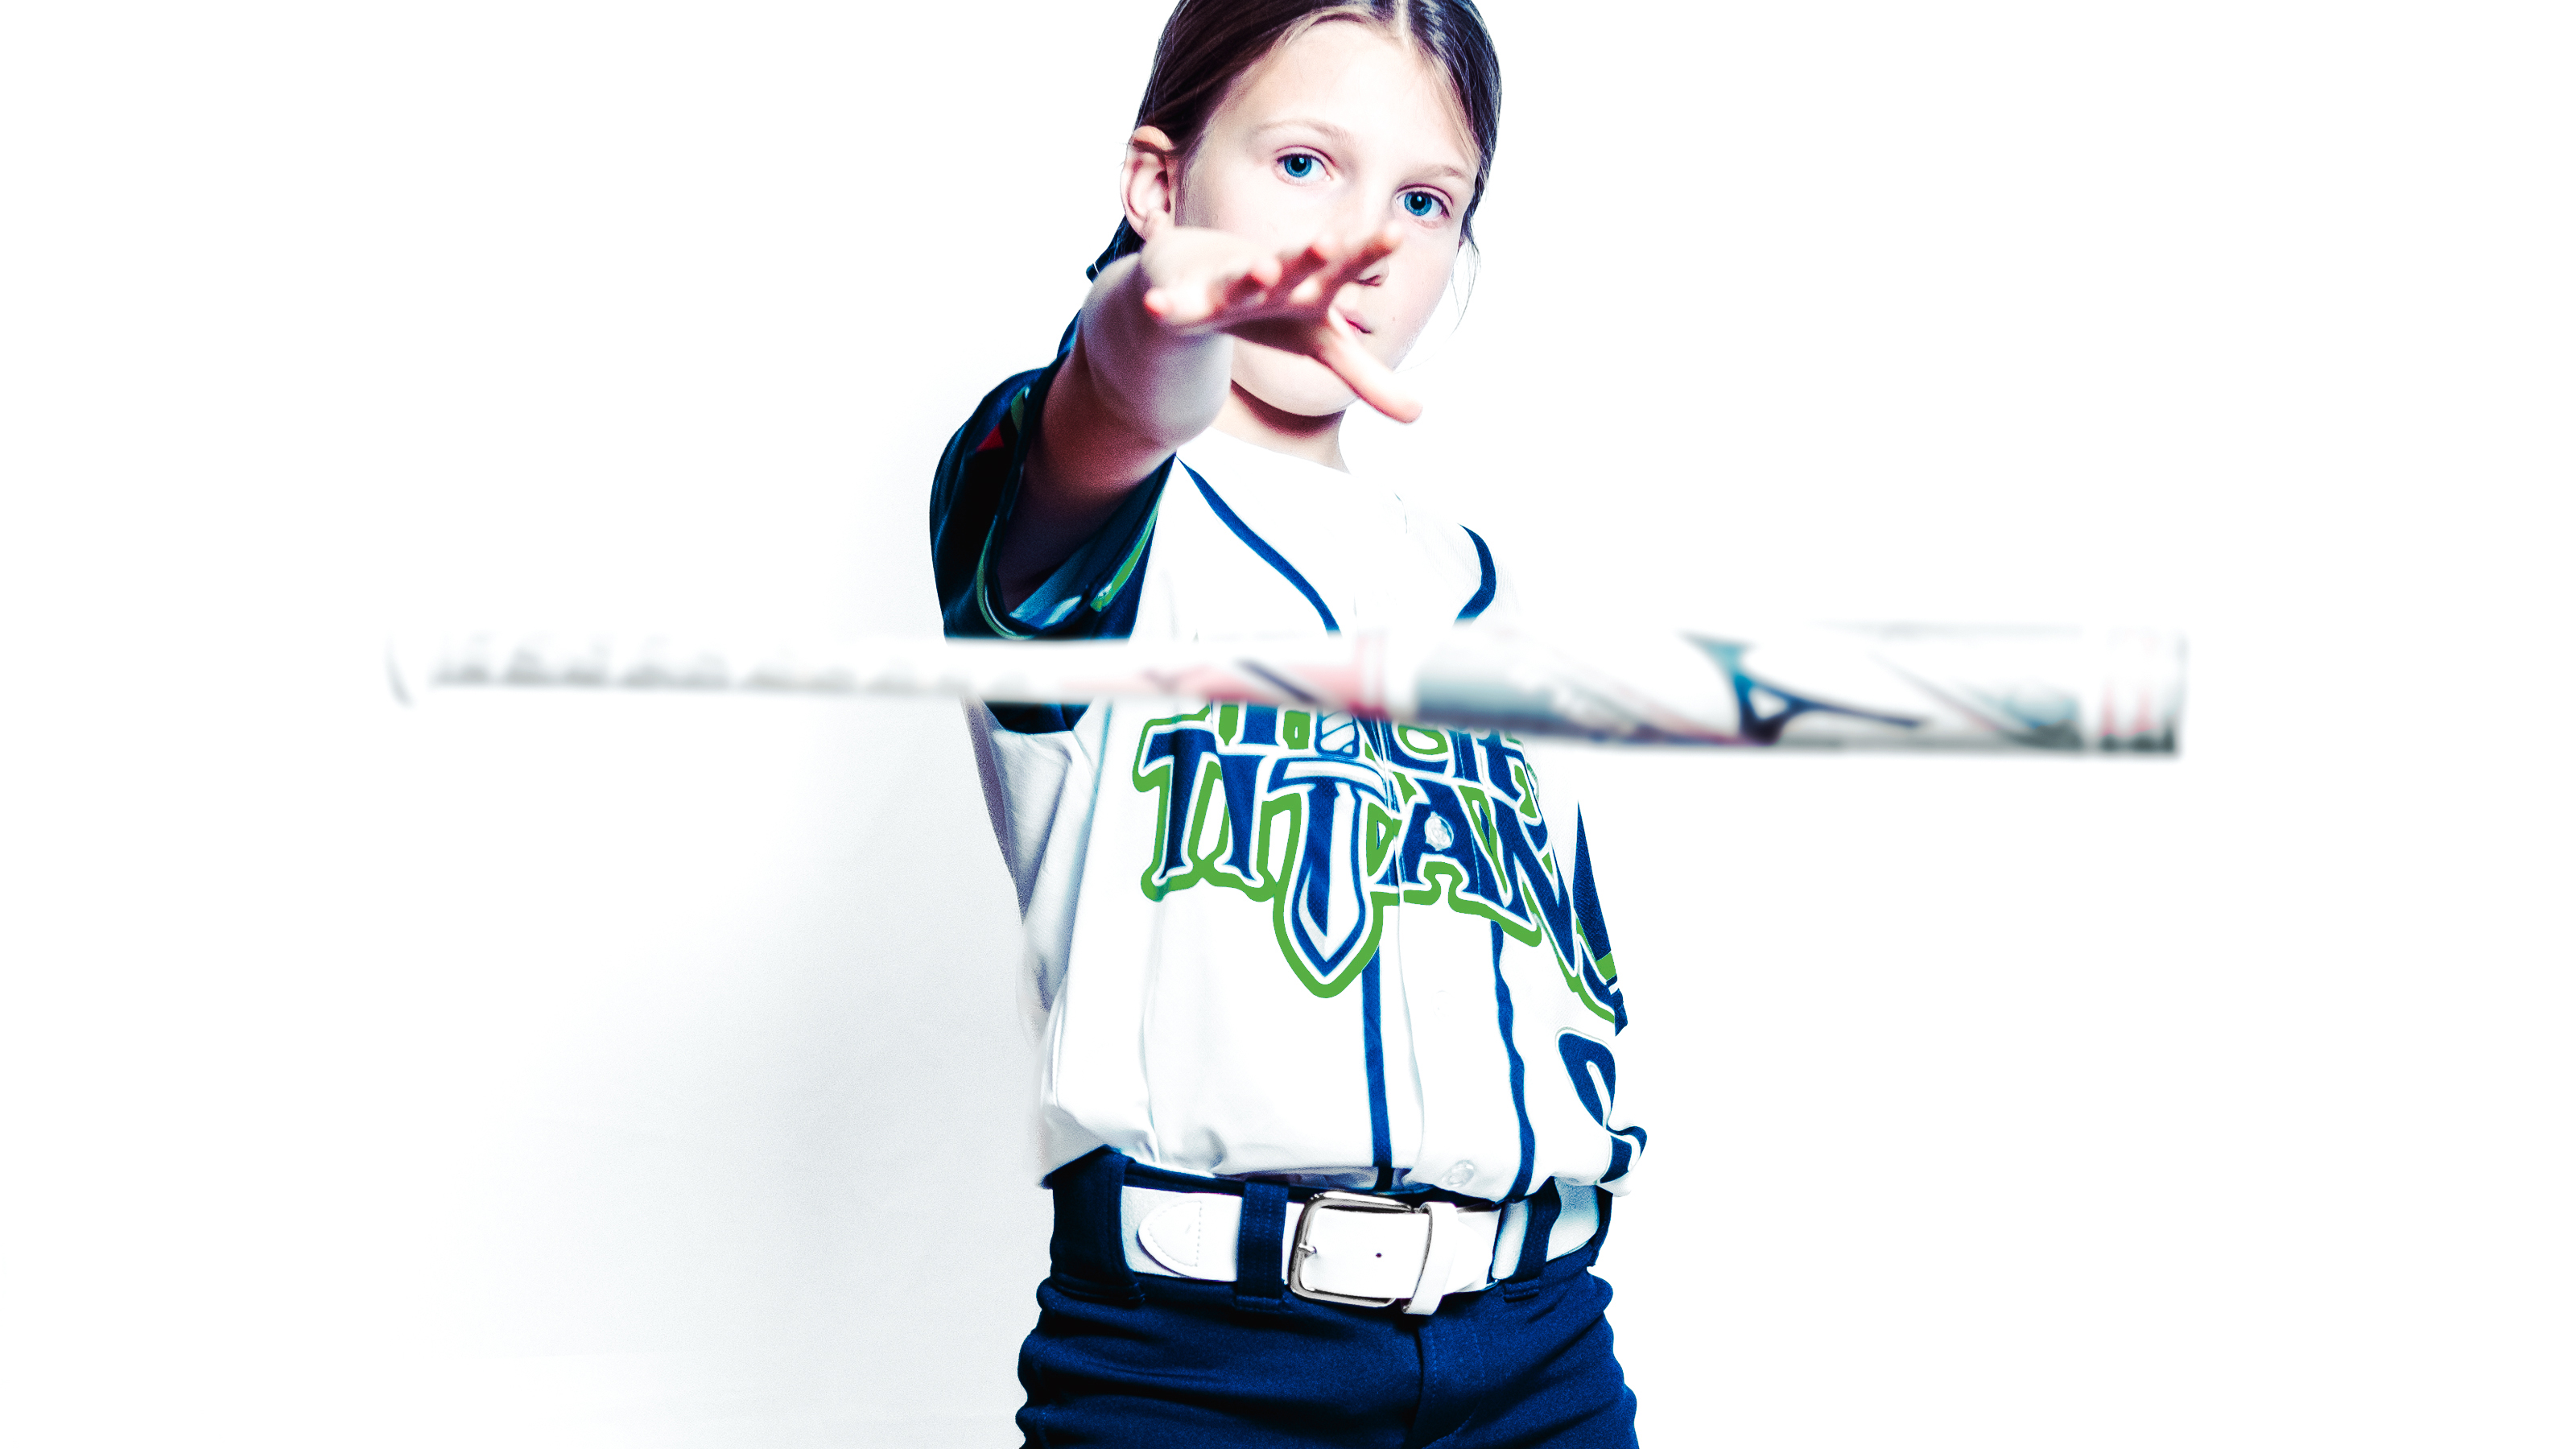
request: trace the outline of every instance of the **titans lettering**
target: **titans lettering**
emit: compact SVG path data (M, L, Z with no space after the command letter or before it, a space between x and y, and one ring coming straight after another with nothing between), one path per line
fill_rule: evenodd
M1137 788L1159 795L1158 839L1140 883L1149 900L1201 885L1233 890L1271 905L1276 937L1286 962L1310 991L1329 998L1351 985L1378 950L1389 905L1435 905L1487 920L1524 945L1549 947L1569 988L1591 1012L1623 1029L1625 1010L1579 810L1569 871L1540 807L1538 782L1517 740L1261 706L1222 705L1151 722L1142 735L1132 777Z

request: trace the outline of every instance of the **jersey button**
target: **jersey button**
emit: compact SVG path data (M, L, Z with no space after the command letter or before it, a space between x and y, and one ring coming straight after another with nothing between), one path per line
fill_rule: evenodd
M1443 1179L1443 1185L1452 1190L1462 1189L1475 1175L1476 1168L1472 1162L1461 1162L1454 1166Z

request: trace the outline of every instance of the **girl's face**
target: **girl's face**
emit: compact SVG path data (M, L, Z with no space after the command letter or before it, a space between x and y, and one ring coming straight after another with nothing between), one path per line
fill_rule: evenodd
M1369 24L1335 21L1317 24L1282 44L1243 75L1207 122L1183 171L1174 207L1179 225L1222 229L1286 253L1319 237L1351 239L1393 220L1407 228L1405 244L1342 291L1337 308L1361 333L1364 347L1391 367L1404 357L1430 319L1450 279L1460 243L1460 217L1473 195L1478 154L1445 77L1412 46ZM1289 414L1318 417L1340 412L1356 399L1339 377L1311 358L1239 340L1232 381L1261 401Z

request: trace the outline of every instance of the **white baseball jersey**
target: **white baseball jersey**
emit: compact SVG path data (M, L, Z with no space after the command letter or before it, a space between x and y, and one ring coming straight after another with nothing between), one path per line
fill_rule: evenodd
M1555 1177L1623 1192L1647 1139L1619 1110L1615 1042L1626 1016L1579 807L1544 786L1517 740L1283 709L1117 699L1083 706L971 708L994 822L1022 901L1033 990L1044 1020L1039 1130L1046 1171L1104 1144L1159 1168L1384 1190L1422 1184L1494 1202L1518 1199ZM1482 540L1457 525L1416 514L1388 487L1209 432L1044 585L1008 612L986 588L986 543L1007 511L1048 374L1028 374L999 388L951 445L932 510L950 632L1186 639L1441 623L1513 605Z

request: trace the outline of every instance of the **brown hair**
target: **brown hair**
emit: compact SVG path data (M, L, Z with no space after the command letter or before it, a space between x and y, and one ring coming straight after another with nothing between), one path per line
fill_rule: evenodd
M1473 193L1461 216L1461 239L1473 246L1472 221L1484 191L1499 130L1500 68L1491 38L1472 0L1180 0L1162 32L1135 125L1159 127L1185 155L1234 81L1288 37L1321 21L1343 18L1376 24L1409 41L1448 78L1479 153ZM1118 258L1141 248L1141 239L1122 221L1117 237L1091 270L1094 275Z

